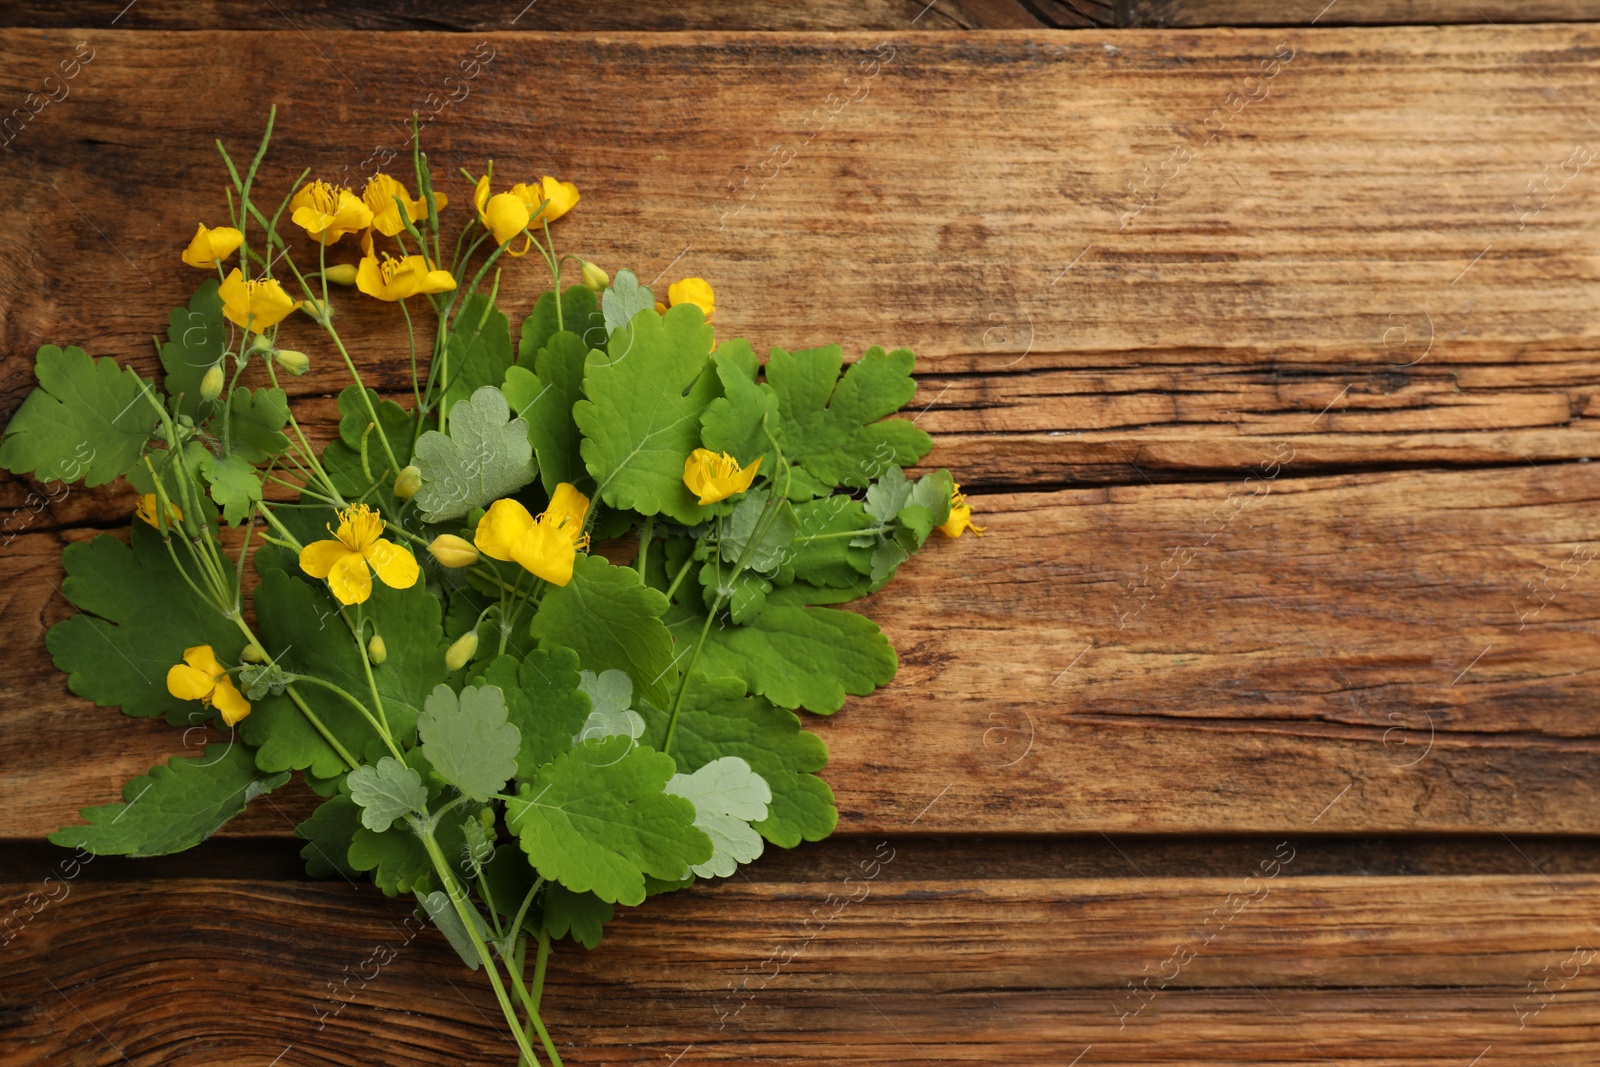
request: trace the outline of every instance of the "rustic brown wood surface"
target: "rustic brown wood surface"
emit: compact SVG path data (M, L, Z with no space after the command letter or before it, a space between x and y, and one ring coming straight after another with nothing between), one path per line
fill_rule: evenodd
M505 33L517 11L183 6L145 1L53 13L18 4L0 22L84 28L0 35L0 103L18 107L83 39L95 58L0 147L0 413L21 402L40 343L74 343L153 372L149 337L194 282L175 254L221 193L213 137L241 150L281 104L269 185L309 165L334 178L384 144L482 42L494 57L425 127L434 162L561 173L585 193L557 233L564 247L608 265L714 280L719 334L783 345L905 343L920 355L916 417L973 495L988 536L935 545L869 606L903 657L894 685L823 722L843 838L764 859L748 877L651 902L617 923L595 954L566 946L551 972L550 1017L568 1063L815 1062L1589 1064L1600 1058L1600 855L1600 732L1594 727L1594 500L1600 494L1595 159L1595 27L1509 24L1591 18L1590 4L1032 3L682 6L597 16L600 35ZM43 630L68 610L58 594L62 544L125 526L127 494L77 490L35 512L36 486L5 477L0 508L21 532L0 551L9 668L0 677L0 800L16 866L1 875L0 1064L505 1062L493 999L430 929L319 1028L377 942L403 941L407 907L365 889L295 880L290 828L311 802L291 789L260 802L185 866L108 860L35 913L56 856L38 839L183 745L179 733L74 699L43 653ZM393 391L403 330L383 309L349 302L363 367ZM313 348L317 369L293 388L324 433L341 375ZM1044 24L1218 26L1262 20L1281 29L999 33ZM1245 883L1282 843L1296 851L1278 880ZM863 888L858 868L887 837L897 858ZM540 281L519 269L500 292L523 308ZM335 32L339 27L469 29L474 35ZM550 29L582 29L573 9L539 8ZM1350 30L1339 23L1479 22ZM1168 984L1176 945L1201 941Z

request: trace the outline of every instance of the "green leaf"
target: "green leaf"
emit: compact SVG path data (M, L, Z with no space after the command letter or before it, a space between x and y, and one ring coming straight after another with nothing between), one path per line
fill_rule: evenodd
M422 434L415 447L415 459L422 472L422 486L414 498L426 522L439 522L460 517L473 509L514 492L530 482L537 473L525 420L512 417L505 394L495 387L479 388L470 399L451 407L448 421L449 437L431 430Z
M532 633L544 650L562 646L574 650L583 666L596 671L615 669L627 672L640 699L661 703L666 698L669 672L673 671L673 638L661 619L669 604L663 593L645 586L635 569L611 565L604 557L579 554L570 584L548 589L532 623Z
M42 481L72 482L81 478L87 487L101 486L128 472L138 462L157 418L145 393L151 386L132 370L120 368L114 359L93 359L80 348L40 347L34 367L39 384L15 412L0 441L0 465L14 474L31 474Z
M371 698L366 677L364 642L359 646L337 603L325 591L278 569L264 569L254 599L258 637L286 671L331 681L370 707ZM362 606L370 628L384 637L388 655L384 665L371 667L391 732L401 746L413 743L421 700L446 678L440 600L420 582L408 590L395 590L374 580L371 598ZM249 743L259 745L258 762L267 770L309 769L317 778L332 778L344 773L347 765L287 695L270 696L258 703L238 728ZM374 760L388 751L374 730L347 701L319 685L297 685L298 695L356 758Z
M556 883L551 883L544 889L542 903L544 932L555 940L568 935L588 949L595 949L601 942L603 925L614 917L614 905L589 892L575 893Z
M227 413L230 455L251 464L263 463L288 450L289 440L282 430L287 425L290 412L287 397L282 389L274 387L252 391L244 388L235 389L230 395ZM222 436L222 419L220 415L212 420L212 433L220 440Z
M765 371L766 381L778 395L780 436L787 460L796 466L793 500L824 494L836 486L864 487L892 464L906 466L921 458L932 447L929 435L907 420L884 418L908 403L917 388L910 375L915 358L907 348L889 353L874 346L840 378L842 352L838 345L793 352L773 347Z
M797 579L819 585L856 590L856 595L865 595L868 583L864 577L871 572L872 546L878 539L873 532L879 525L863 504L845 495L832 495L794 506L797 535L790 546L787 563ZM851 535L864 535L869 543L864 547L856 544L857 537Z
M631 709L633 684L626 672L612 669L599 674L586 670L581 672L580 687L591 699L593 709L581 729L572 739L572 744L590 743L610 736L626 736L635 740L643 735L645 724L643 718Z
M819 737L803 730L799 717L761 697L748 696L743 681L729 677L709 678L696 671L689 682L674 734L673 755L684 770L698 769L725 756L739 756L768 783L773 795L768 816L754 827L771 843L792 849L802 840L817 841L831 834L839 819L830 787L814 774L827 764L827 747ZM668 717L665 711L645 709L650 721L645 743L657 748L663 743Z
M480 804L499 791L516 772L520 738L518 728L507 721L507 708L502 689L493 686L464 688L458 697L448 686L438 685L428 697L417 725L423 752L438 775Z
M201 462L201 473L209 484L212 498L222 510L223 518L231 525L237 526L247 518L255 504L262 500L262 481L255 468L235 453L219 459L207 452Z
M172 724L195 726L214 715L197 701L182 701L168 694L164 680L170 667L181 662L185 648L209 644L224 664L237 663L244 644L243 633L208 602L197 597L176 570L157 530L134 519L129 545L109 534L68 545L63 556L67 576L62 586L64 597L81 611L51 627L45 641L57 668L67 673L69 689L101 706L121 706L124 713L138 718L165 714Z
M368 829L379 832L389 830L397 820L408 814L427 814L427 792L417 771L391 756L384 756L375 765L364 765L351 771L347 779L352 800L362 808L361 821Z
M770 385L756 382L760 369L759 360L746 340L737 339L720 343L711 358L721 386L722 395L709 404L702 418L702 439L705 448L716 452L733 454L744 467L758 459L762 460L762 470L772 474L774 458L763 427L764 421L775 428L778 423L778 398Z
M398 472L393 470L383 443L386 439L395 453L395 461L402 467L411 461L411 451L415 424L412 415L393 401L380 400L374 390L366 389L367 396L377 414L377 423L373 422L362 396L361 387L352 383L341 391L336 404L341 414L338 440L329 442L322 453L321 462L342 495L351 500L363 498L376 481L392 480ZM361 456L364 445L367 456L366 469L363 468Z
M692 865L705 862L713 855L709 838L694 826L694 804L662 791L676 768L670 756L634 745L630 738L614 737L564 753L519 791L519 799L507 803L507 824L541 875L575 892L591 891L610 903L639 904L645 897L644 875L676 880Z
M425 894L419 891L415 894L423 908L463 961L474 971L479 970L480 962L474 943L455 906L448 895L441 889ZM474 908L468 908L465 913L473 924L480 941L487 937L488 933L481 917Z
M315 878L325 878L335 874L351 879L361 872L349 864L348 853L353 837L362 824L362 810L349 796L338 794L321 804L310 817L296 827L296 835L308 841L299 854L305 859L308 876Z
M690 800L696 808L695 825L707 834L713 845L713 855L707 862L691 865L691 870L700 877L729 877L741 863L748 863L759 857L763 850L762 837L749 824L766 820L773 795L768 783L739 756L723 756L706 764L691 774L678 773L664 786L664 791Z
M768 519L766 529L746 560L746 567L770 576L787 560L790 547L798 531L795 515L787 501L782 501ZM765 489L745 493L723 522L719 544L722 558L729 563L737 563L745 554L767 505L770 494Z
M388 896L428 891L435 887L436 872L421 840L403 823L390 830L378 833L363 826L356 828L348 853L348 864L358 872L371 872L372 881ZM458 823L446 819L435 828L435 838L445 857L461 855L464 842Z
M554 335L531 362L532 372L525 365L508 370L503 388L513 411L527 422L530 442L535 450L543 486L551 494L562 481L581 486L589 481L580 453L582 438L573 419L572 406L582 398L582 384L588 347L576 333L564 331Z
M200 399L200 383L206 372L222 358L227 348L230 328L223 315L218 282L214 277L203 280L186 308L175 309L169 316L168 340L159 350L165 372L164 391L175 400L175 412L200 420L215 410L217 404Z
M445 402L452 417L456 404L468 398L485 386L499 387L513 363L513 352L507 316L491 303L487 293L474 293L466 299L454 318L448 343L448 365L450 379L444 392Z
M865 695L893 679L897 665L895 651L876 624L859 614L827 608L782 606L770 603L748 626L712 627L698 663L709 674L738 676L755 692L786 708L802 707L820 714L830 714L842 707L847 694ZM702 620L694 618L692 632L697 632Z
M623 269L618 272L612 284L604 293L600 302L607 333L612 334L628 326L635 316L646 309L654 310L657 301L650 288L639 283L637 277L631 270Z
M598 309L597 295L583 284L567 287L561 297L562 321L558 324L555 308L555 295L552 290L541 294L521 328L516 364L526 367L532 365L541 378L545 375L535 364L537 353L551 344L552 338L563 329L579 336L583 341L584 349L605 347L607 335L604 318Z
M765 607L767 595L773 587L773 583L752 570L747 569L733 576L734 566L712 558L702 565L699 575L706 610L711 611L720 603L726 606L734 623L743 626L755 619Z
M82 809L82 815L91 825L66 827L49 835L51 842L68 847L83 847L98 855L126 855L138 857L165 855L194 847L242 810L249 801L284 784L289 774L266 775L257 771L252 749L236 742L219 742L209 745L201 756L185 759L173 758L167 765L156 767L146 776L129 781L122 792L126 802Z
M586 398L574 406L574 418L584 437L580 453L603 501L616 508L633 510L645 515L665 514L686 525L698 522L706 513L682 481L686 459L701 445L700 416L720 388L715 374L707 372L713 332L694 305L682 304L661 317L642 313L612 336L608 352L590 351L583 384Z
M520 733L515 776L522 779L533 778L541 768L572 747L572 737L583 728L591 709L590 697L581 689L578 655L568 648L554 647L549 650L533 650L520 663L510 655L497 657L474 682L499 687L505 695L509 721Z

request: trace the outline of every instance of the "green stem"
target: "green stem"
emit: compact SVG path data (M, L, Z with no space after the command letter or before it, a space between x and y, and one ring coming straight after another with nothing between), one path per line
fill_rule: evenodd
M669 722L661 750L664 754L669 753L679 715L691 674L708 635L710 626L729 595L725 592L744 570L755 548L764 538L786 497L773 493L769 498L726 584L719 581L719 590L692 651L673 701L669 717Z
M404 761L403 754L395 744L384 725L379 722L366 707L351 694L334 683L309 675L297 675L295 680L307 682L322 686L340 696L357 709L384 741L393 756L399 760Z
M531 1065L540 1063L523 1032L521 1023L510 1001L496 963L478 932L476 911L469 909L465 891L460 889L448 861L434 838L432 827L413 819L413 828L421 839L448 896L481 962L485 969L504 1016L511 1028L520 1050Z
M410 365L417 416L420 420L422 406L422 396L417 362L416 343L412 319L407 308L405 301L401 299L400 303L407 327L410 356Z
M641 578L645 577L646 571L648 548L653 537L654 515L646 516L640 532L639 551L636 566Z
M367 654L365 639L365 625L364 610L361 605L356 604L357 620L352 629L357 648L357 653L362 663L378 717L383 724L381 733L396 757L403 759L394 745L382 699L375 681L370 658ZM349 619L345 615L345 621L349 626Z
M695 561L692 551L665 592L666 597L670 601L692 565Z

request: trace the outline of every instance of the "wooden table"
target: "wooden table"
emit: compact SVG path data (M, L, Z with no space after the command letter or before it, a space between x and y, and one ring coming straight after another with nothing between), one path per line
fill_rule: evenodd
M353 172L418 107L435 161L570 177L585 199L560 232L563 246L603 264L711 278L722 332L769 345L907 343L920 357L914 416L971 494L988 537L934 545L868 606L903 657L895 684L824 722L840 835L627 913L592 953L568 946L554 957L546 1013L568 1064L814 1063L1591 1065L1600 1060L1600 728L1596 728L1600 354L1600 9L1577 0L1087 1L1061 0L830 0L810 6L690 0L589 12L574 4L345 5L18 0L0 14L0 108L9 112L85 41L93 57L0 151L0 412L21 402L38 345L67 342L153 370L150 338L193 283L176 254L221 198L213 138L252 144L271 102L281 110L265 181ZM159 861L95 860L37 915L26 902L63 857L43 835L183 746L179 731L72 698L44 652L43 630L68 610L58 592L62 544L126 525L128 494L78 489L34 514L28 483L5 480L0 503L19 533L0 553L6 660L0 692L1 913L31 916L0 956L0 1064L505 1064L493 999L433 931L407 938L407 904L346 883L305 880L291 828L313 805L303 788L273 795L190 855ZM295 387L326 433L340 376L325 359ZM500 295L519 314L538 276L511 271ZM404 371L376 345L362 363L394 390ZM396 954L371 982L351 981L381 942ZM376 307L360 329L396 331ZM476 55L477 76L443 80Z

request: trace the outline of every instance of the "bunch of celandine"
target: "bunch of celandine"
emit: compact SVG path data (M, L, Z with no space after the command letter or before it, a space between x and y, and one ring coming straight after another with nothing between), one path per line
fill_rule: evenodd
M896 655L873 622L833 606L879 589L936 528L953 537L972 527L970 509L945 471L912 480L901 471L930 447L925 433L891 415L913 395L911 352L872 349L845 371L838 347L756 356L744 340L713 341L711 287L695 277L672 284L664 304L625 270L615 280L579 259L583 283L565 289L549 226L579 200L575 187L550 177L495 193L491 173L475 179L475 206L447 261L427 158L414 152L415 199L397 178L378 174L361 193L299 178L269 218L252 197L262 146L243 176L228 158L230 226L199 228L182 261L218 274L170 316L162 386L76 348L40 348L35 389L4 432L0 465L50 481L70 471L92 487L124 476L141 496L128 542L108 535L66 549L64 594L81 611L50 629L47 645L74 692L126 713L227 730L200 755L173 759L51 839L106 854L157 855L192 847L295 770L327 801L300 828L311 873L367 873L387 894L412 893L471 968L484 968L527 1063L560 1059L537 1011L550 943L567 935L592 948L616 905L733 872L770 842L785 848L829 835L838 817L821 770L827 750L790 709L828 714L893 677ZM410 340L410 409L367 389L336 325L330 281L400 306ZM338 397L338 437L317 450L291 412L277 372L306 373L310 357L281 343L293 322L311 348L319 331L355 380ZM513 334L496 300L499 258L538 250L555 280ZM413 298L432 308L431 351L419 358L412 315ZM626 567L588 550L601 538L637 550ZM329 262L350 235L361 245L358 262Z

